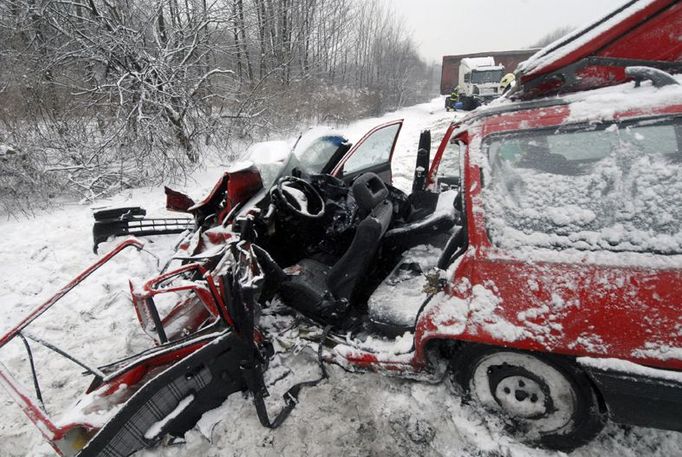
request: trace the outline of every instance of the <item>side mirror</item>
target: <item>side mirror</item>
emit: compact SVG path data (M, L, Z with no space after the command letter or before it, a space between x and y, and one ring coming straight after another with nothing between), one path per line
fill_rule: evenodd
M469 83L471 80L471 75L472 74L468 73L464 75L464 81L465 83Z

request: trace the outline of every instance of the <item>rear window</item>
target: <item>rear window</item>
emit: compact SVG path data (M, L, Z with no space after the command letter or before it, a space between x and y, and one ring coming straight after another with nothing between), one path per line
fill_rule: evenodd
M621 251L650 252L667 254L682 253L682 207L679 203L682 190L682 156L680 149L682 130L679 118L665 121L623 125L614 124L597 128L556 131L535 131L491 138L484 142L484 151L488 157L491 168L490 176L485 176L484 202L489 235L493 243L501 247L537 246L563 249L568 248Z

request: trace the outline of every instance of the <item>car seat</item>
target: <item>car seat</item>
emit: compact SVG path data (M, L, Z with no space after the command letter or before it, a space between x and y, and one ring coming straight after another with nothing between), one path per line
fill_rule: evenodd
M302 259L298 264L286 269L287 277L281 284L279 293L284 303L300 311L313 319L329 323L337 323L355 303L355 299L367 276L381 241L391 222L393 213L393 204L388 200L389 192L381 179L375 173L365 173L356 179L351 189L358 206L358 216L361 220L358 225L350 246L340 258L331 266L311 258Z

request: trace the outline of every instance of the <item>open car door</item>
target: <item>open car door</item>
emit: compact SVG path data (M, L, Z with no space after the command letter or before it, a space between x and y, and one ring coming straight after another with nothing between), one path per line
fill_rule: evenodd
M333 169L330 174L349 183L356 177L363 173L370 172L376 173L385 183L392 184L391 162L397 139L404 121L400 119L375 127L362 137L341 159Z
M641 66L651 67L671 73L682 73L682 3L677 0L632 0L597 22L570 34L540 50L528 60L520 64L517 70L517 84L510 97L526 100L552 95L569 93L620 84L632 78L625 72L626 67Z

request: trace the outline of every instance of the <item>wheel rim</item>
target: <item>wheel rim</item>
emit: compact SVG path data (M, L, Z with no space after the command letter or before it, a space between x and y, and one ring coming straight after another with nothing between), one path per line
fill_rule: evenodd
M529 377L523 376L508 376L501 380L497 385L495 389L494 396L501 407L511 415L515 417L532 418L541 417L547 414L550 409L549 398L544 394L545 387Z
M501 412L515 422L524 424L528 430L543 434L555 432L571 425L577 408L577 397L572 385L557 369L537 358L527 354L511 352L497 352L482 357L475 366L470 381L470 391L473 397L486 408L497 412Z

